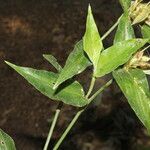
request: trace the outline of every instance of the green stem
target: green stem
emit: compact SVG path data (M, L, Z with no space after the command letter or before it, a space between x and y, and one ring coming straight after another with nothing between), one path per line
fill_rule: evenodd
M64 140L66 136L69 132L75 123L78 119L80 115L81 115L84 110L83 108L82 110L78 111L71 122L70 123L67 128L63 134L54 147L53 150L57 150L61 144L63 140Z
M55 109L55 113L54 118L52 123L47 137L46 142L44 146L43 150L47 150L48 148L48 146L50 142L54 129L59 115L62 105L62 103L59 103L59 104L56 110Z
M96 92L94 92L96 93L92 95L89 99L89 103L94 99L106 88L113 82L113 79L110 80L104 85Z
M54 147L53 150L58 150L58 149L62 142L65 138L66 136L69 132L75 123L78 119L79 117L82 113L83 112L84 112L87 107L84 108L77 112L73 119L70 123L67 128L64 132L63 134ZM109 81L103 86L92 96L91 97L89 100L90 103L99 93L100 95L100 91L101 92L112 83L112 80Z
M101 40L103 40L116 28L119 23L120 20L122 16L122 14L118 19L116 23L101 37Z
M75 115L73 119L70 123L67 128L64 132L63 134L54 147L53 150L57 150L62 142L65 138L66 136L69 132L79 117L86 108L81 109L83 110L78 111L76 115ZM115 24L103 35L101 39L104 40L117 26L121 17L123 16L121 15ZM105 84L107 85L105 85L94 94L89 100L90 103L100 92L101 92L108 86L112 83L110 81ZM88 91L86 97L87 98L89 97L93 89L95 82L95 77L92 77L92 78L89 90Z
M61 144L63 140L64 140L66 136L69 132L75 123L78 119L80 115L81 115L84 110L84 108L82 109L76 113L76 114L73 119L70 123L67 128L64 132L63 134L54 147L53 150L57 150ZM87 93L86 98L88 98L92 91L95 83L95 78L93 75L92 77L89 89Z
M87 93L86 97L87 99L90 95L94 87L95 81L96 79L93 75L92 78L89 89Z

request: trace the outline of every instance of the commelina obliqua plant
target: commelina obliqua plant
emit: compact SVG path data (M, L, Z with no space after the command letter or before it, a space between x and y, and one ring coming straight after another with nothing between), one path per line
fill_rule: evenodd
M70 54L67 59L64 67L61 66L53 56L48 54L44 54L43 57L51 64L57 69L57 73L52 72L44 70L40 70L24 67L18 66L7 61L5 62L21 75L32 85L43 94L52 99L58 101L58 106L48 134L46 142L43 150L47 150L51 137L63 104L71 105L75 107L81 107L77 113L68 126L58 141L53 148L53 150L57 150L79 117L93 100L98 95L107 87L111 84L114 79L124 94L135 113L140 120L150 133L150 91L148 82L145 74L150 74L150 57L144 55L144 51L149 48L150 38L150 7L149 3L142 3L142 0L136 0L132 2L129 0L120 0L120 3L123 9L123 13L114 25L101 37L92 14L92 10L89 4L86 25L86 30L84 35L81 40L76 43L73 50ZM82 72L91 65L93 66L93 72L89 89L86 93L81 84L77 81L72 78ZM102 77L110 73L112 73L113 78L104 85L97 90L97 92L91 95L93 89L97 78ZM103 46L103 40L117 27L112 46L107 48ZM141 38L136 38L133 27L138 25L141 30L142 36Z

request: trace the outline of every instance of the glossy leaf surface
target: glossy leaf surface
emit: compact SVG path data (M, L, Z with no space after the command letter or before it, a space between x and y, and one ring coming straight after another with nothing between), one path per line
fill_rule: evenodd
M150 27L147 25L143 25L141 28L142 33L143 37L144 38L148 38L149 40L149 45L150 43Z
M150 130L150 92L149 87L146 76L143 72L142 70L138 69L132 69L127 71L122 69L119 70L115 71L114 70L113 75L114 77L119 86L126 97L130 105L135 112L138 117L148 130L149 132Z
M132 55L134 53L138 50L143 46L145 45L148 40L146 39L130 39L130 40L119 42L112 46L102 52L98 63L98 68L96 73L96 77L100 77L111 72L117 68L118 66L122 65L128 61Z
M96 24L93 17L90 5L89 4L88 13L86 25L86 30L85 34L83 38L83 42L84 50L87 54L92 62L94 66L94 70L96 70L98 61L99 59L100 53L103 48L102 40L101 40Z
M129 9L131 4L131 0L119 0L120 3L124 11L127 12Z
M118 42L120 42L126 40L132 39L135 38L133 27L132 28L130 17L125 13L124 13L119 22L119 24L115 35L114 44Z
M75 75L80 73L86 69L87 67L91 65L91 63L87 57L86 56L83 49L83 44L82 40L78 42L75 46L74 50L72 51L67 59L66 63L64 67L60 73L58 78L54 86L54 90L55 89L62 83L67 80L71 78Z
M56 81L59 75L52 72L50 72L43 70L38 70L26 67L20 67L8 62L6 62L7 64L15 70L21 75L31 84L38 90L43 94L48 97L55 100L61 101L67 104L75 106L81 107L87 104L87 100L84 97L84 93L81 85L77 82L69 81L64 84L61 85L57 90L53 90L53 86Z
M59 72L63 69L62 68L57 61L57 60L54 56L47 54L43 54L43 56L47 61L53 65L58 72Z
M2 130L0 128L0 150L16 150L14 142L12 138Z

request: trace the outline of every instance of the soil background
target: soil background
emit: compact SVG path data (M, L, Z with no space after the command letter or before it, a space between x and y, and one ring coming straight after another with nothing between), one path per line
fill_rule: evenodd
M55 71L51 65L42 58L42 54L52 54L58 59L59 63L63 66L69 54L72 50L74 44L82 38L85 30L85 23L88 4L90 2L93 9L93 13L101 35L103 35L113 24L121 14L122 10L117 0L64 0L8 0L0 0L0 127L12 136L16 144L17 150L42 150L49 128L51 121L49 118L53 117L57 102L52 101L38 92L31 86L20 76L5 64L3 60L7 60L18 65ZM147 135L145 130L115 83L114 83L102 94L96 100L81 117L69 134L60 148L60 150L146 150L146 146L150 145L150 139ZM53 138L50 144L50 150L52 147L77 111L76 108L69 106L64 106L55 130ZM86 90L89 85L91 72L91 68L88 68L84 73L80 74L77 78ZM96 85L95 90L107 81L112 76L110 75L104 78L99 79ZM113 33L104 42L104 46L107 47L112 44ZM101 105L98 104L102 101Z

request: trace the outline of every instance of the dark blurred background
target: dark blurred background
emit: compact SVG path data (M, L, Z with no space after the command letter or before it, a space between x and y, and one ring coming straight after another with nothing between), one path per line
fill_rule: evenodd
M91 1L85 0L37 0L0 0L0 128L1 128L12 136L16 144L17 150L42 150L48 131L56 106L57 108L57 103L48 99L37 91L31 86L20 76L5 64L3 60L7 60L16 64L41 69L56 71L41 56L45 53L54 55L62 65L64 65L66 58L72 50L75 43L81 39L84 33L87 8L89 2L91 3L95 19L101 34L102 35L109 29L121 14L122 10L117 0L95 0ZM147 135L145 130L126 101L126 100L114 82L101 96L99 96L95 101L80 118L67 137L60 148L60 150L149 150L150 148L145 149L150 143L150 139ZM77 111L74 107L68 106L64 106L62 110L61 115L57 124L53 138L50 144L50 150L54 144L75 114ZM91 72L91 68L89 68L77 78L83 85L86 90L88 88ZM113 32L104 42L105 47L112 45ZM105 83L110 76L98 80L95 88L96 88ZM102 100L102 104L98 105L100 100Z

